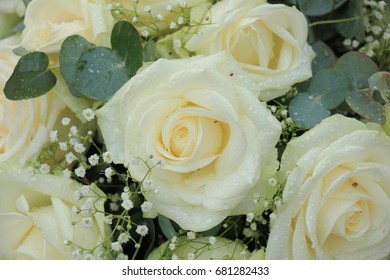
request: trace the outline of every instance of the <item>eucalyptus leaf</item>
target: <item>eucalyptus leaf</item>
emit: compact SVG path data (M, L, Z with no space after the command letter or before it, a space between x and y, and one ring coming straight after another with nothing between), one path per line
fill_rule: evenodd
M95 100L107 100L125 83L129 80L130 76L121 57L113 50L103 47L97 47L86 50L81 55L76 65L76 69L72 84L85 96Z
M357 91L361 89L368 88L368 78L379 70L377 66L370 58L363 54L359 52L349 52L343 56L336 62L335 69L342 73L349 83L352 91Z
M384 100L389 100L390 88L390 72L386 72L382 71L374 74L370 77L368 81L371 92L373 92L378 91Z
M16 55L21 57L26 55L31 52L28 51L24 48L20 46L21 47L18 47L14 49L13 48L13 53Z
M52 89L56 83L56 77L52 72L48 70L49 60L47 55L42 52L32 52L20 58L20 59L15 67L14 72L6 83L4 89L5 96L11 100L19 100L37 97L43 95Z
M346 79L337 71L333 69L323 69L316 74L312 79L310 83L309 89L309 93L314 97L313 100L319 105L329 110L334 109L342 103L347 95L348 91L348 85Z
M379 123L380 124L384 124L386 120L386 114L384 106L379 102L374 99L373 94L368 90L357 92L352 95L348 96L346 99L347 104L357 113L362 116L373 122Z
M359 41L363 41L365 36L365 28L363 18L363 0L350 0L338 9L335 14L335 19L353 19L353 20L337 23L336 26L337 31L344 37L349 38L355 38Z
M95 47L95 45L89 42L81 36L77 35L73 35L64 40L59 55L60 71L64 78L66 82L71 93L76 97L83 97L84 95L74 86L73 81L74 76L76 71L76 67L80 57L85 51L91 48Z
M162 215L158 215L158 222L161 229L165 237L170 240L171 239L176 235L176 231L173 226L170 220L166 217Z
M299 94L290 101L289 108L290 115L294 122L297 126L302 128L309 129L313 127L324 119L330 116L330 111L326 109L322 106L315 100L313 95L307 92Z
M317 1L309 0L300 0L296 1L298 2L300 8L303 13L309 16L317 16L324 15L331 12L333 8L334 5L333 0L315 0Z
M125 68L130 77L135 75L138 69L142 66L143 62L143 53L142 42L138 32L129 22L124 21L120 21L116 23L112 31L111 37L111 41L112 49L115 50L125 63Z
M316 55L312 62L312 69L313 75L322 69L333 67L337 59L336 56L331 48L326 44L322 41L318 41L311 46L316 54Z

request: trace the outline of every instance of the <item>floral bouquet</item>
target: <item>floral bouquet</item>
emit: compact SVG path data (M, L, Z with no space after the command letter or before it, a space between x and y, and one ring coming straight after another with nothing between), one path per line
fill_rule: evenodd
M390 1L346 0L135 0L0 0L0 245L0 259L388 259L390 254L390 72Z

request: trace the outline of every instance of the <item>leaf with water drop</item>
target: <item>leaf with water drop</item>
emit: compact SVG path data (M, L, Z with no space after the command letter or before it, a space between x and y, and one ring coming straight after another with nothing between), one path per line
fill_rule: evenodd
M73 35L64 40L61 47L60 54L59 52L60 71L64 78L66 82L70 92L76 97L83 97L84 95L74 86L73 81L74 76L76 71L76 67L79 59L82 54L87 50L96 46L80 36L78 35Z
M119 56L124 62L126 71L128 72L129 76L135 75L138 69L142 66L143 62L143 53L142 42L139 34L137 30L131 23L124 21L120 21L116 23L112 31L111 37L111 41L112 49L116 51Z
M312 16L317 16L324 15L331 12L333 10L334 4L334 0L315 0L317 1L309 0L297 0L298 3L301 10L305 15Z
M289 108L290 116L298 127L309 129L313 127L324 119L330 116L330 111L324 108L320 103L316 102L313 95L307 92L299 94L290 101Z
M389 101L390 95L390 72L387 72L381 71L374 74L370 77L368 81L371 92L373 92L378 91L381 95L384 100Z
M56 83L56 76L48 69L49 61L48 56L42 52L32 52L20 58L20 59L15 67L14 72L6 83L4 89L5 96L11 100L20 100L37 97L43 95L52 89Z
M115 51L104 47L98 47L85 50L77 62L75 76L74 74L72 84L85 96L95 100L107 100L125 83L130 79L130 76L126 70L123 60L118 55Z
M346 79L337 71L333 69L323 69L316 74L312 79L310 83L309 89L309 93L314 97L313 99L316 103L329 110L334 109L338 106L344 101L346 96L348 92L348 85Z
M322 41L318 41L311 46L316 54L316 55L312 62L312 68L313 76L320 70L333 67L337 59L332 49L326 44Z

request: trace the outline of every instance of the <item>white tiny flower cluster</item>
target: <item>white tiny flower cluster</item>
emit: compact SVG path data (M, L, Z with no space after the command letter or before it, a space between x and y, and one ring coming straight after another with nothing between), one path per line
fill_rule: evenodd
M132 209L134 206L134 205L130 198L130 193L128 192L122 192L121 195L121 197L123 201L121 205L124 209L128 211Z

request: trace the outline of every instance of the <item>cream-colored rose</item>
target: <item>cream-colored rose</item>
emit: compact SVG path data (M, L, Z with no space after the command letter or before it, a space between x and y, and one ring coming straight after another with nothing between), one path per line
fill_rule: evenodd
M24 14L25 7L23 1L21 0L0 0L0 39L4 38L12 33L12 29L20 22L22 21L22 18L21 18Z
M106 7L106 1L102 0L34 0L29 4L27 8L24 22L25 26L22 39L22 46L29 51L42 51L50 54L59 52L62 42L69 36L77 34L82 36L89 41L104 45L108 45L111 30L114 24L114 20L110 12Z
M76 181L64 179L60 176L36 174L32 176L18 166L6 166L4 164L0 166L0 259L72 259L72 252L76 248L72 245L65 245L65 240L72 242L85 249L91 249L106 237L106 230L102 216L93 216L89 228L79 222L72 226L73 221L78 221L82 218L74 215L71 209L74 205L74 192L81 186ZM101 203L96 206L103 211L103 204Z
M233 241L225 238L217 237L203 237L190 240L184 237L180 237L173 243L169 241L162 244L151 252L147 259L150 260L175 259L182 259L186 260L190 259L201 260L247 260L251 258L251 253L245 249L242 243L237 240Z
M213 56L174 60L160 59L145 70L134 77L120 89L109 102L96 112L98 122L108 149L117 163L127 163L133 159L141 159L139 164L129 164L129 170L134 179L143 182L142 190L157 212L177 222L182 228L197 231L208 230L230 215L245 214L254 209L253 195L263 187L256 182L266 177L265 170L275 164L275 146L281 131L280 124L263 104L247 89L240 86L240 80L235 77L240 70L230 56L221 53ZM142 161L146 162L149 167L157 165L148 175L148 167Z
M280 174L282 178L287 180L283 195L283 202L276 212L276 218L272 224L266 252L267 259L384 259L389 257L390 252L390 138L372 124L364 124L356 120L339 115L333 115L309 131L289 143L282 158Z
M213 6L195 35L184 45L188 50L200 54L208 55L223 51L227 51L236 59L247 73L245 79L250 79L253 84L254 89L258 88L258 94L261 99L266 101L282 95L289 90L292 85L305 80L311 77L311 61L315 54L307 42L308 27L304 15L294 7L290 7L280 4L270 5L264 0L225 0L217 3Z
M0 163L12 161L19 161L24 158L26 159L38 153L41 148L48 140L48 136L59 116L66 106L63 101L56 96L53 92L37 98L20 101L11 101L6 98L3 91L6 82L10 77L19 58L11 52L13 49L19 46L20 42L20 37L16 35L0 41Z
M206 2L210 2L210 0L152 0L127 1L125 0L112 0L112 4L118 3L122 4L125 9L124 12L136 27L142 32L142 30L147 30L150 35L160 32L166 33L179 27L187 22L181 20L186 18L188 10L198 5ZM175 23L176 27L171 29L173 23Z

